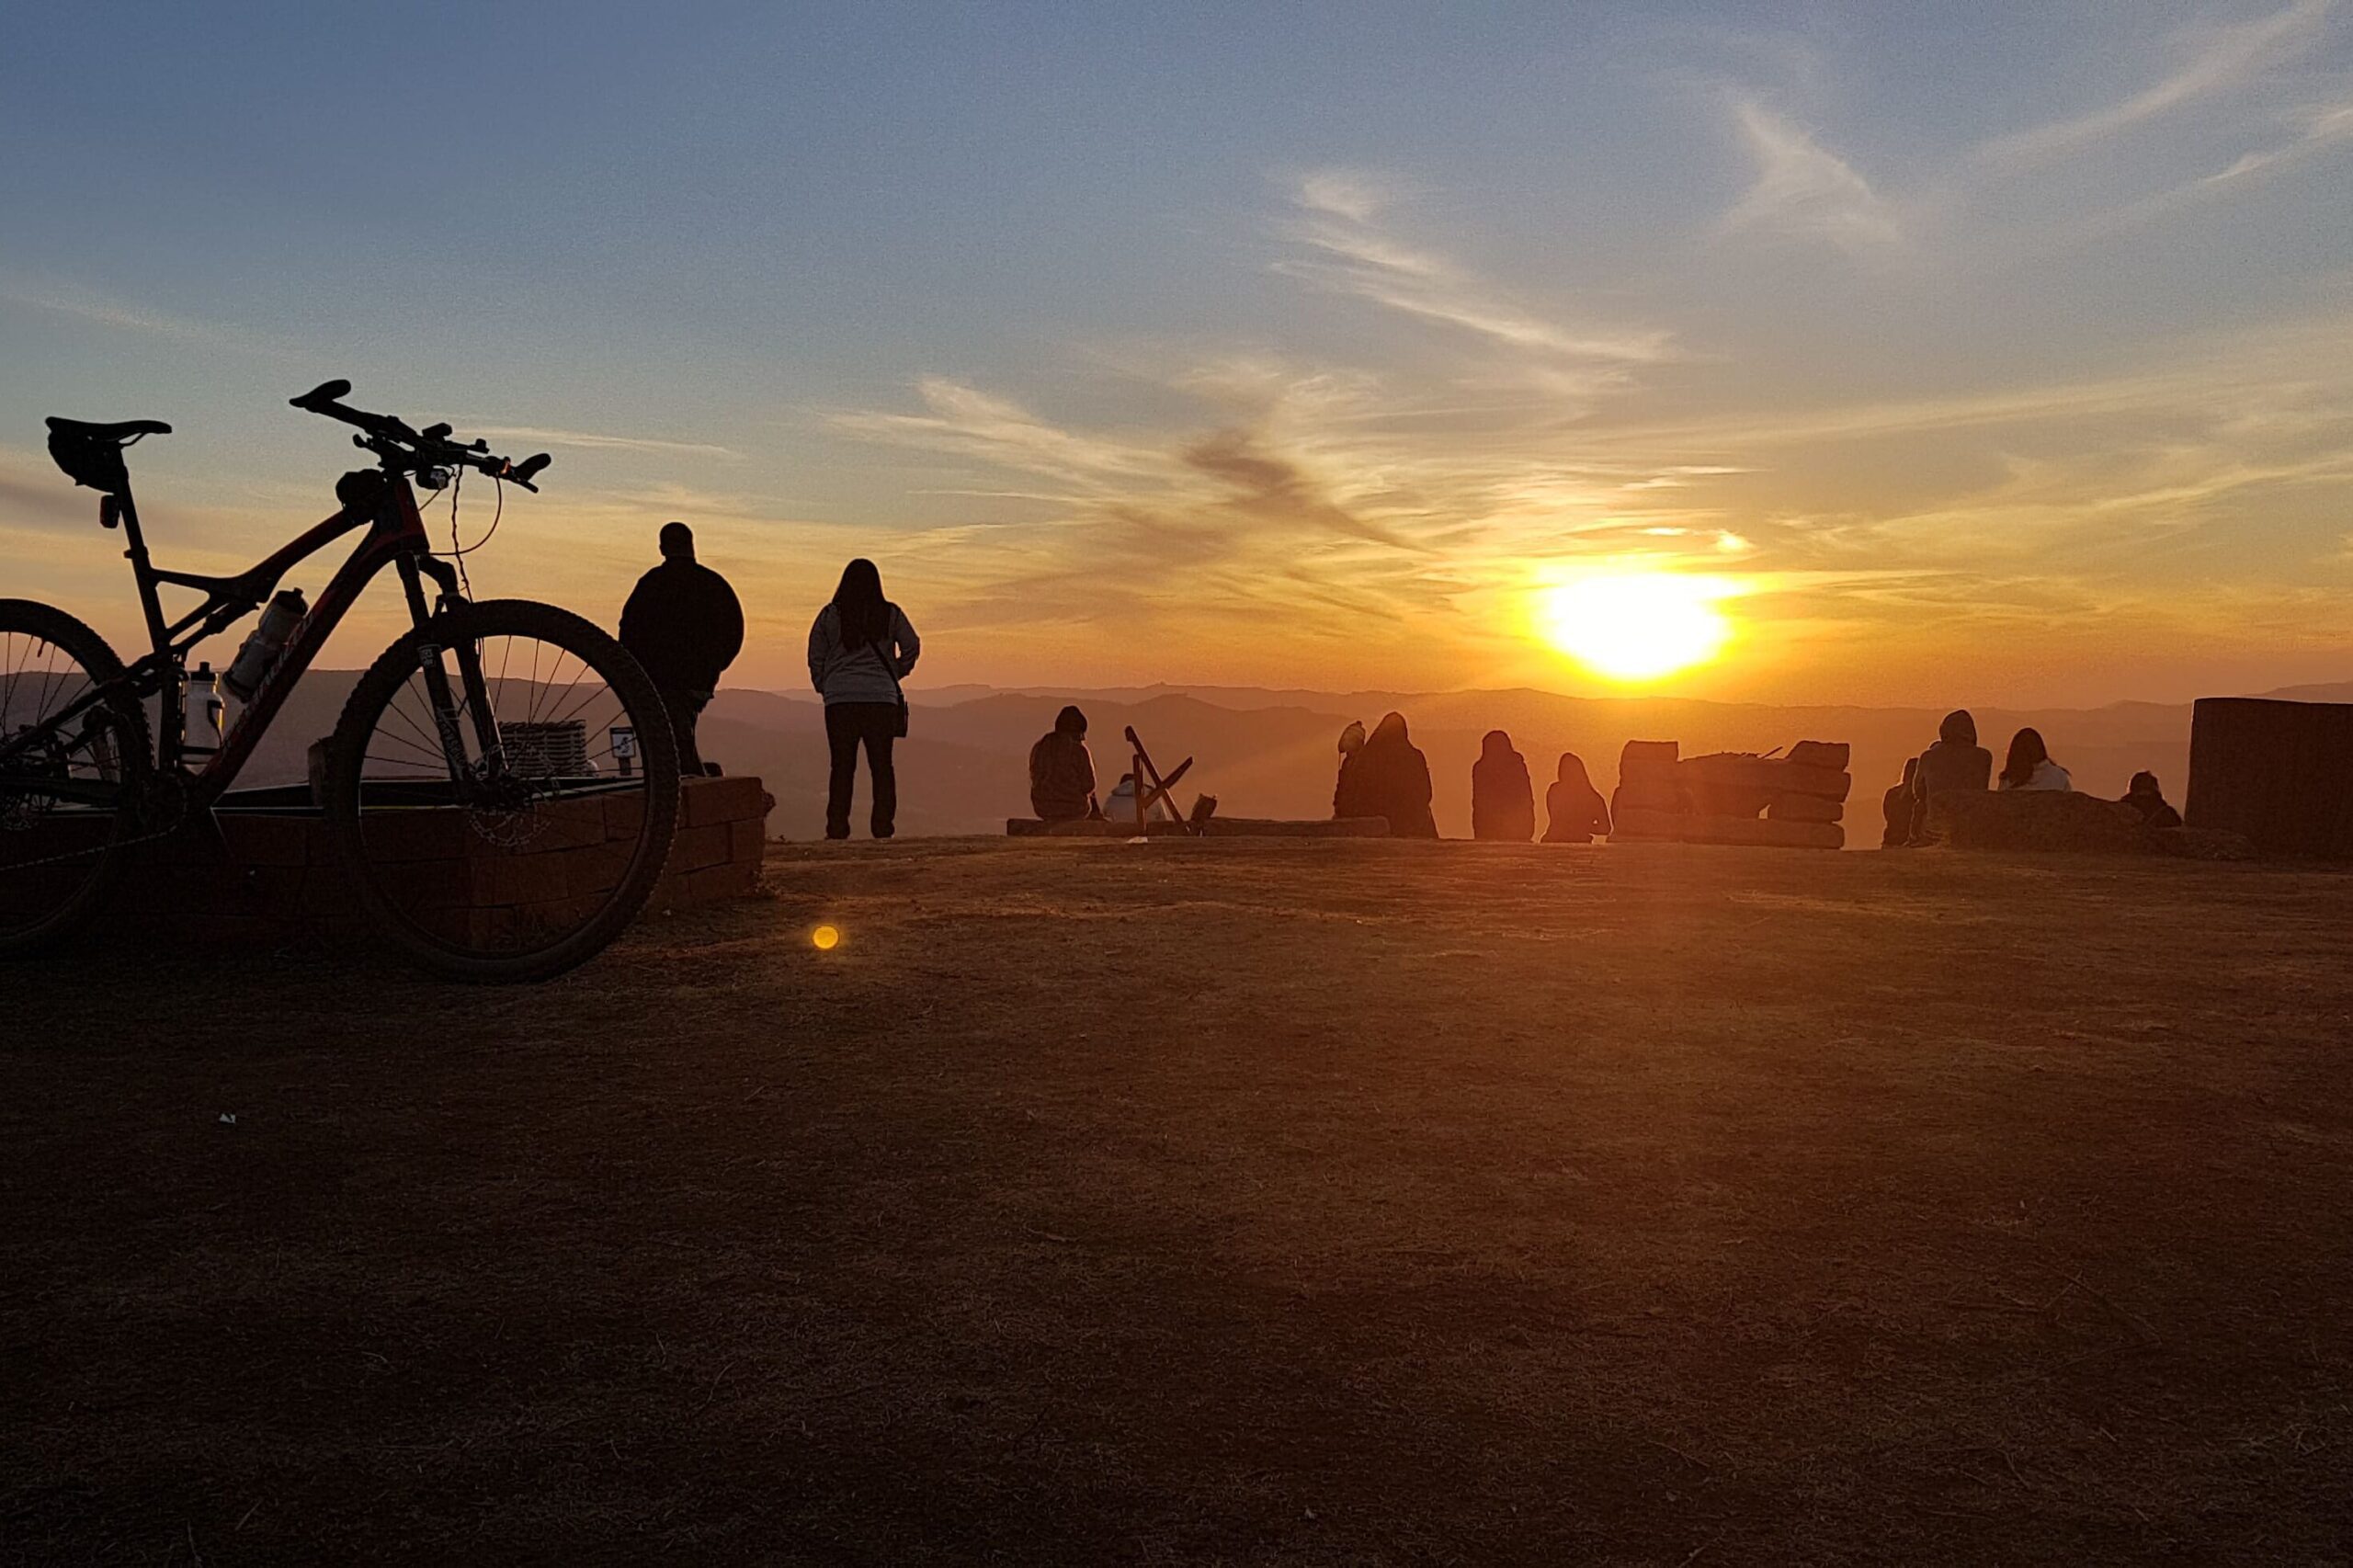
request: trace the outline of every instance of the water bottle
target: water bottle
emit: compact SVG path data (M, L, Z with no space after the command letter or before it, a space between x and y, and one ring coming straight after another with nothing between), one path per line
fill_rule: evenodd
M218 679L207 661L185 676L183 755L193 761L205 761L217 754L223 742L224 704L218 689Z
M255 631L247 636L228 670L222 675L220 684L244 702L251 701L309 608L300 588L283 590L273 597Z

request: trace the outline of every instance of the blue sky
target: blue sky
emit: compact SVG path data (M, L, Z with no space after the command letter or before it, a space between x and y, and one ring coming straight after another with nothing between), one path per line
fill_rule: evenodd
M1740 630L1727 656L1674 689L1782 699L2100 700L2352 676L2353 21L2326 2L2148 4L1925 6L12 6L0 99L0 543L11 583L128 634L121 562L40 452L41 415L171 419L134 466L163 557L227 566L321 512L348 449L283 399L333 374L364 404L454 420L558 462L476 564L479 585L612 613L665 517L686 517L755 608L746 681L789 685L805 622L848 554L871 553L929 636L931 679L1594 686L1529 630L1532 599L1577 574L1665 571L1721 578Z

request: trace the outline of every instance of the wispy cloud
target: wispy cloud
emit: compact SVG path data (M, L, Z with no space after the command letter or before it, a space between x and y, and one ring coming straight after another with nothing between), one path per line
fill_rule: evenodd
M1451 259L1401 241L1374 223L1387 204L1375 182L1360 173L1312 173L1298 179L1290 195L1298 216L1284 233L1310 254L1277 261L1276 272L1425 321L1449 326L1518 352L1559 361L1626 365L1657 361L1671 357L1670 335L1649 327L1607 327L1561 323L1530 310Z
M141 335L194 346L247 353L287 353L289 345L223 324L173 313L109 297L78 285L34 283L0 278L0 301L78 320L110 330Z
M594 450L611 450L661 455L712 458L731 460L739 460L742 454L721 445L527 426L480 425L463 419L453 421L465 432L488 438L545 443L552 447Z
M2320 39L2334 0L2297 0L2283 9L2251 22L2212 30L2173 74L2115 102L2075 117L1997 138L1981 145L1977 155L1992 165L2013 167L2034 165L2103 142L2171 112L2240 85L2313 47Z
M2244 153L2221 169L2099 215L2087 222L2086 233L2104 233L2134 226L2209 201L2223 199L2261 184L2335 148L2353 143L2353 100L2315 108L2300 116L2293 131L2285 140Z
M1851 252L1886 246L1901 242L1904 231L1894 210L1849 164L1823 146L1806 131L1752 99L1734 104L1734 120L1756 170L1749 189L1722 222L1724 231L1756 230L1819 238Z

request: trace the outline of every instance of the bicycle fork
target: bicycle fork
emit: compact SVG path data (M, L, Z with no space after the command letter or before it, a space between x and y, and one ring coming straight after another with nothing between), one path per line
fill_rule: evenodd
M451 648L428 640L419 647L419 663L451 781L462 799L471 786L498 774L503 765L503 749L477 646L462 638ZM430 556L407 556L399 562L399 573L416 626L430 632L436 618L464 605L455 568ZM468 765L460 713L471 712L480 765ZM463 701L453 693L443 657L444 652L456 654ZM432 607L428 609L421 577L431 576L439 591Z

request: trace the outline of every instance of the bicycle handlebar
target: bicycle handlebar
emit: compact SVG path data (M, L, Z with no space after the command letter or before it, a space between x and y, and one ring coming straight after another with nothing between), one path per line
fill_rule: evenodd
M355 442L379 453L390 465L405 471L460 464L537 494L538 487L531 479L551 463L551 456L543 452L526 459L518 464L490 453L483 440L461 444L451 439L449 426L443 423L420 433L397 417L358 410L339 401L352 391L348 381L335 379L289 401L292 406L355 426L367 434Z

